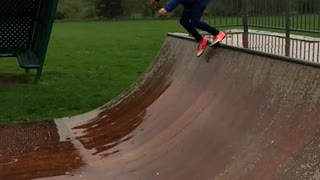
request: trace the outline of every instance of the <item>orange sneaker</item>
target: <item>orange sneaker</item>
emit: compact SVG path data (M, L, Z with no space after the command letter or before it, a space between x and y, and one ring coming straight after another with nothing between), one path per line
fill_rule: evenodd
M214 37L212 42L211 42L210 46L212 46L218 43L219 42L221 42L226 36L224 32L220 31L220 33Z
M200 57L203 53L208 44L209 40L205 37L204 37L201 42L199 42L197 54L197 57Z

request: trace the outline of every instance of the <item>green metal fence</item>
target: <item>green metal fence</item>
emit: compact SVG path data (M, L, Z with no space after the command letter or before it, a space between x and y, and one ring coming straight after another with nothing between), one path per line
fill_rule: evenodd
M251 27L269 28L274 29L285 30L288 34L292 31L312 32L319 33L320 31L320 0L247 0L216 0L207 8L207 13L210 17L210 23L218 27L227 26L244 26L244 29Z

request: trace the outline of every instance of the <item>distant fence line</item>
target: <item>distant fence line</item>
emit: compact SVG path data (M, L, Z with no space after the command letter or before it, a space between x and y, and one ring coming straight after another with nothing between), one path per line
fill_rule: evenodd
M208 7L207 15L210 16L209 20L211 24L213 24L218 27L227 26L243 26L245 31L250 27L256 27L276 29L286 31L287 37L290 33L290 31L313 32L320 33L320 1L318 0L244 0L215 0L212 6Z

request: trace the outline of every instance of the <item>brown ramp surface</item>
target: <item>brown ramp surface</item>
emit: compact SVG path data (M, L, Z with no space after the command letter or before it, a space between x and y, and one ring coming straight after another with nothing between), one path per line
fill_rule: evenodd
M70 179L134 179L202 179L320 179L320 100L320 72L318 68L297 63L284 61L279 58L260 55L222 46L208 49L200 59L195 57L196 42L185 39L168 36L154 64L141 80L127 92L112 102L97 110L83 115L46 122L0 126L0 179L33 179L37 178Z

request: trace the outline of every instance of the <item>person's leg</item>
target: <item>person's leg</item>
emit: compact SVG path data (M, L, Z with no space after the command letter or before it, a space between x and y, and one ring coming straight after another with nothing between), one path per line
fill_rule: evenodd
M195 27L202 30L206 31L213 35L214 37L211 43L210 42L210 46L212 46L219 42L221 42L225 37L226 36L224 32L220 31L213 27L212 27L206 23L201 21L201 18L206 7L200 4L201 3L195 3L192 10L191 20L191 24Z
M194 37L197 42L201 42L203 38L198 32L195 28L191 23L190 21L192 16L192 12L190 8L186 7L185 7L181 16L180 20L180 24Z
M202 55L204 51L204 50L208 44L208 40L207 38L203 38L195 28L192 24L191 22L192 14L192 9L193 7L191 3L191 6L185 5L184 10L181 16L180 23L195 39L199 44L198 46L197 55L198 57Z
M206 7L201 5L202 4L198 3L194 5L192 9L191 22L192 25L197 28L207 32L213 35L213 36L217 36L218 35L220 31L204 22L201 21L201 18L203 14Z

